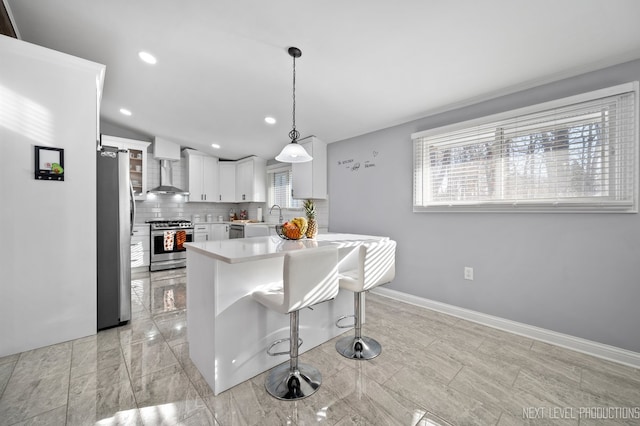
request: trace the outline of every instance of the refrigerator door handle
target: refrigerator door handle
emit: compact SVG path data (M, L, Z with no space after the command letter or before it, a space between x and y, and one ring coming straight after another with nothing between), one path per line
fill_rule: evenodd
M132 215L131 206L127 206L127 201L131 202L130 196L127 192L131 191L129 156L128 151L119 151L118 154L119 161L118 166L119 186L118 191L119 201L120 227L119 231L120 237L119 241L120 247L119 263L120 279L118 292L120 305L119 310L119 323L128 322L131 318L131 236L133 221L129 225L129 230L126 226L126 221L132 219Z
M135 196L131 180L130 182L129 180L130 198L130 233L133 237L133 232L136 215L136 214Z

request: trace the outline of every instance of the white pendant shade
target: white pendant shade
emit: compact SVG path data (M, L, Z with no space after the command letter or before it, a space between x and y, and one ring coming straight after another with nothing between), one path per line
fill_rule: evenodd
M289 163L300 163L305 162L312 161L313 158L309 155L303 147L296 142L291 142L285 146L279 155L274 158L278 161Z

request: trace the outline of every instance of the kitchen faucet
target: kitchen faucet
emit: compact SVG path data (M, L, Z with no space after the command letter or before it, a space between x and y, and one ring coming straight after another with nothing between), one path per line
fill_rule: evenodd
M271 208L269 212L271 215L273 208L277 207L279 210L279 216L278 221L279 219L279 224L282 224L283 220L282 211L280 206L276 204L274 204Z

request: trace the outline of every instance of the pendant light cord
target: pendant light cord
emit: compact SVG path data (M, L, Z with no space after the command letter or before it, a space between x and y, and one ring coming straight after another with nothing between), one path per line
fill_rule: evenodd
M278 161L288 163L302 163L314 160L297 141L300 135L296 128L296 59L302 56L301 50L292 46L287 49L289 54L293 59L293 84L292 97L293 101L292 116L292 128L289 134L291 141L282 150L279 155L274 158Z
M290 140L291 138L292 143L297 143L297 139L298 139L300 135L298 131L296 130L295 115L296 104L295 97L296 70L295 66L295 62L296 56L292 54L293 60L293 111L292 115L293 119L293 123L291 132L289 134Z

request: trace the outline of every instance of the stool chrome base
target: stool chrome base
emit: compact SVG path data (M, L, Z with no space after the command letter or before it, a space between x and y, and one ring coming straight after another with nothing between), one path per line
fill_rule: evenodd
M297 368L292 371L289 363L287 362L272 369L265 382L265 387L269 394L278 399L283 400L296 400L305 398L311 395L317 391L321 383L321 374L318 369L308 364L298 363Z
M382 348L380 344L374 339L364 336L359 337L349 336L345 336L338 340L335 346L338 353L345 357L350 359L367 360L372 359L380 355Z

